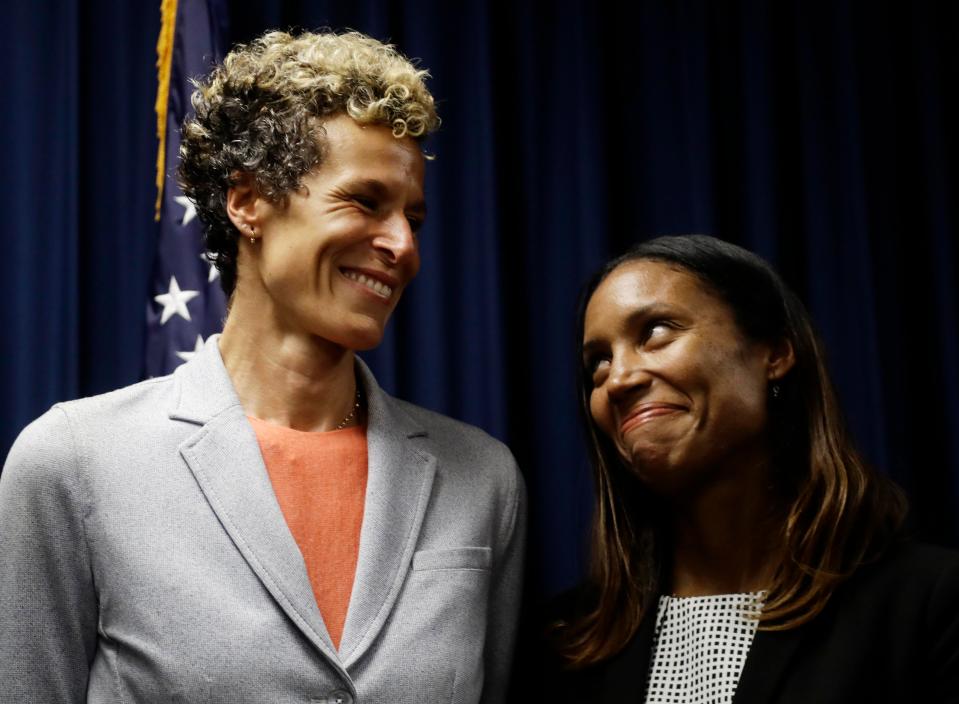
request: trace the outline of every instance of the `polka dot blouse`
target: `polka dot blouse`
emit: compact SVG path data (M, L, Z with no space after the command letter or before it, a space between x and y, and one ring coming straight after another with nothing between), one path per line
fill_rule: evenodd
M763 592L695 597L661 596L658 606L653 651L647 683L646 704L719 704L731 702L741 675L758 623L756 618L761 610Z

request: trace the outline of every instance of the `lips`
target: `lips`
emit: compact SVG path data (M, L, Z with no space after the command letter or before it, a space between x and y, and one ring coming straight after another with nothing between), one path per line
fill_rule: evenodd
M395 278L387 274L373 270L356 268L341 268L340 270L346 278L364 287L372 293L383 299L388 300L397 286L398 282Z
M675 404L660 402L648 402L640 405L630 410L628 414L623 418L620 424L620 435L624 434L628 431L658 418L675 414L686 410L685 407Z

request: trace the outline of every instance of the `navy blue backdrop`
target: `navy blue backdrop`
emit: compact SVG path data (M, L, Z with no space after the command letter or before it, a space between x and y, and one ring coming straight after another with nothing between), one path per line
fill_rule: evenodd
M628 244L659 233L706 232L743 244L772 259L807 302L823 333L852 430L870 458L911 492L917 528L934 542L959 545L959 295L957 289L959 70L957 3L642 1L627 10L596 2L492 4L386 0L311 2L230 1L230 42L248 40L269 27L352 27L391 40L430 69L445 127L428 145L438 158L427 167L430 218L422 236L423 270L404 298L384 347L369 356L384 386L403 397L482 426L511 445L526 475L531 497L530 589L538 595L574 582L583 568L582 544L590 509L590 486L575 406L572 319L578 289L589 273ZM4 9L0 35L7 86L0 115L0 213L4 213L0 269L0 455L23 426L57 400L97 393L136 381L143 375L145 315L153 253L155 44L159 27L159 3L122 0L37 0Z

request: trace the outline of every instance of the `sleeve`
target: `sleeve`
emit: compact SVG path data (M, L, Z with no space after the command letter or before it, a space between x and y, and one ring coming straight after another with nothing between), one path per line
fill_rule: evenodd
M96 648L97 605L84 526L85 504L80 484L76 446L65 411L56 406L22 432L10 452L0 477L0 675L5 701L27 704L77 704L85 702L89 668Z
M485 676L481 704L501 704L506 700L517 630L522 593L526 531L526 494L523 479L515 462L510 454L512 485L508 494L510 498L505 515L505 528L501 529L500 549L494 560L488 609L485 651Z
M929 598L927 632L931 633L929 663L931 669L929 685L930 695L927 701L939 704L959 704L959 557L951 553Z

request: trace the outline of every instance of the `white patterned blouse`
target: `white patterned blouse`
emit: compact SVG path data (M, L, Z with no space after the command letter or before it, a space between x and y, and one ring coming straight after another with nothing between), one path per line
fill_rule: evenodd
M732 701L756 630L764 592L688 597L661 596L658 605L652 658L648 675L646 704L724 704Z

